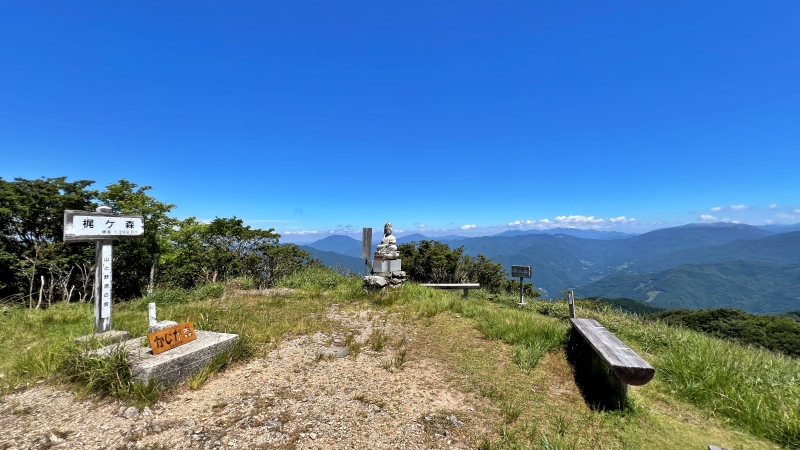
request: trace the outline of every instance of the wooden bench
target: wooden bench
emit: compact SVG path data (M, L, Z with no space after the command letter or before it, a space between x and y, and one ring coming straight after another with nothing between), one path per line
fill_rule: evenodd
M580 333L588 344L593 348L595 352L609 367L615 376L624 384L620 386L622 395L627 392L627 385L643 385L651 381L655 374L655 369L594 319L586 319L570 318L573 328Z
M441 284L429 283L419 285L433 288L440 289L464 289L463 297L468 297L468 293L470 289L480 289L480 283L448 283Z

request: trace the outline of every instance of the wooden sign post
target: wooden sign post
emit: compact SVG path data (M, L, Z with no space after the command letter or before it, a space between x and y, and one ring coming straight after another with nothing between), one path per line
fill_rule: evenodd
M365 261L366 275L370 275L369 259L371 258L372 254L372 228L363 228L362 235L362 257Z
M94 310L95 322L95 333L103 333L111 330L112 280L112 240L140 237L144 235L144 220L142 216L123 215L113 214L111 208L107 206L99 206L95 212L85 211L65 210L64 217L64 242L96 242L96 261L94 285L94 292L95 306Z
M532 270L531 266L522 266L512 265L512 277L519 277L520 281L520 300L518 304L520 306L525 306L524 297L524 287L523 278L531 278L532 274Z
M568 300L569 314L570 318L576 318L576 316L574 304L574 294L572 289L571 288L568 292Z

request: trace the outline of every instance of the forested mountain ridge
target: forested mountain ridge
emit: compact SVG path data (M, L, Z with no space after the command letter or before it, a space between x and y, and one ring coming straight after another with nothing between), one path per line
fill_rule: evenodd
M577 287L576 294L587 297L625 297L647 302L654 306L668 309L683 308L690 309L723 308L734 308L756 313L773 314L795 309L800 305L800 265L785 265L748 261L733 261L720 263L700 265L687 264L659 272L640 274L620 273Z
M639 273L663 270L683 264L705 264L739 260L756 261L780 264L800 264L800 231L791 232L773 235L758 239L737 240L732 242L720 245L682 250L667 254L635 261L629 265L629 270Z

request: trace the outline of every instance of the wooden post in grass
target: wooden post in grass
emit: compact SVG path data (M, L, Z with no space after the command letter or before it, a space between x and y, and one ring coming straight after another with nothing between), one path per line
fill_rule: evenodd
M571 288L568 292L568 296L569 314L570 318L576 318L574 302L574 296L573 291Z
M372 255L372 228L363 228L362 235L362 257L365 261L365 265L366 275L370 275L369 259Z

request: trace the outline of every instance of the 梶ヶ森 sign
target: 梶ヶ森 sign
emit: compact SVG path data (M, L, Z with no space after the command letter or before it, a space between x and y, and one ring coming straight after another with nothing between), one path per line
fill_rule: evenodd
M113 240L144 236L144 224L142 216L130 215L124 215L85 211L66 210L64 218L64 242L81 242L103 240Z

